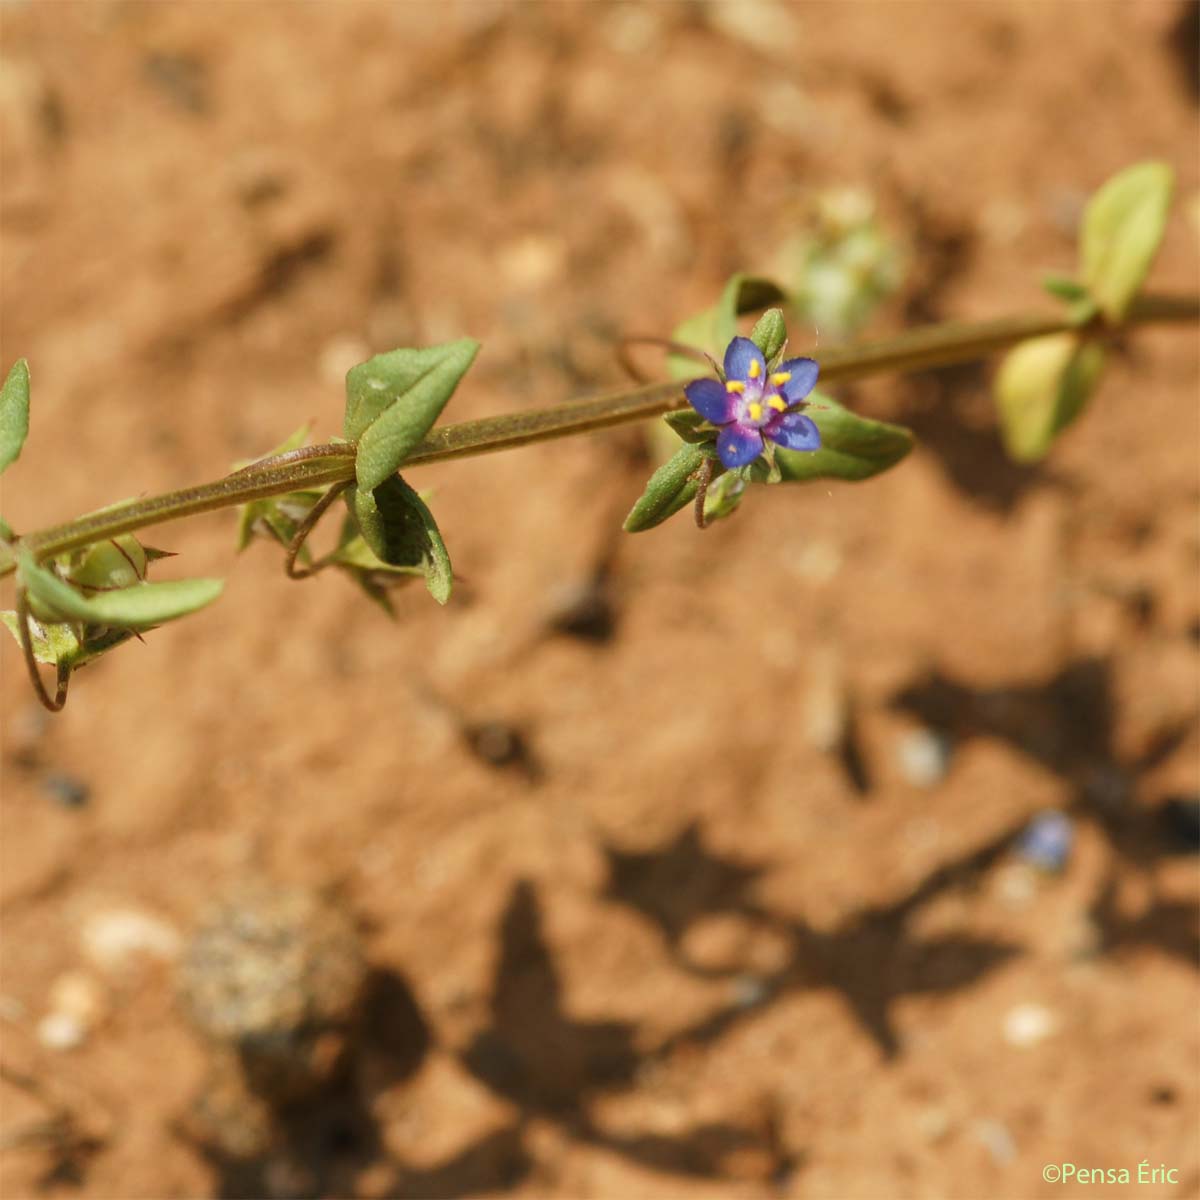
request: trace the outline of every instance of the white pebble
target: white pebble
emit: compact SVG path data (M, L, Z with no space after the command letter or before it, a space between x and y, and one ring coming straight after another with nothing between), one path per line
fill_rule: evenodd
M1017 1147L1010 1131L1002 1122L990 1118L977 1122L974 1130L976 1137L983 1143L996 1165L1005 1166L1014 1159L1017 1153Z
M93 964L106 972L115 974L126 971L140 959L171 961L178 957L182 946L182 937L170 923L150 913L132 908L114 908L94 915L85 921L81 934L81 943L84 954Z
M72 1014L63 1012L51 1012L41 1019L36 1030L37 1039L46 1048L57 1051L66 1051L79 1047L84 1041L88 1031L84 1024Z
M106 1007L104 992L100 984L87 973L79 971L71 971L59 976L50 987L48 995L48 1009L54 1014L69 1016L79 1022L86 1032L98 1024L103 1017Z
M932 787L943 779L948 769L950 754L950 746L947 738L928 729L920 729L907 733L901 740L898 747L899 768L906 781L917 786Z
M1025 1047L1039 1043L1056 1032L1058 1025L1058 1021L1053 1012L1045 1007L1034 1003L1026 1003L1015 1006L1004 1017L1003 1030L1005 1040L1011 1045Z

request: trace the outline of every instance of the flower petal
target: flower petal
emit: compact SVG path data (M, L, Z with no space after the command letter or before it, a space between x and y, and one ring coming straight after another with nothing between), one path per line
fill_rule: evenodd
M694 381L686 385L684 389L687 400L696 411L709 422L719 425L726 423L732 419L735 399L717 380L704 378Z
M788 449L802 451L811 451L819 449L821 445L821 436L818 428L812 419L800 412L787 412L763 430L772 441Z
M717 440L717 450L721 461L726 468L731 469L745 465L751 462L763 452L763 436L757 429L737 424L728 424L720 433Z
M775 373L787 373L792 377L780 386L779 390L789 404L798 403L808 395L816 384L819 372L819 365L814 359L801 357L785 361L778 366Z
M728 379L739 381L757 380L760 384L765 380L766 362L761 350L749 338L738 336L731 341L726 351L724 359L724 370ZM752 364L757 364L756 373L752 374Z

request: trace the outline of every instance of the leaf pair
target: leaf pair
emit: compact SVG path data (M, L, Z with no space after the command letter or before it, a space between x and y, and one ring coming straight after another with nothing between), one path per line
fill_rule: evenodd
M1081 332L1049 335L1024 341L1006 356L996 377L994 389L1005 446L1014 459L1030 462L1043 458L1057 436L1082 414L1102 374L1105 351L1082 331L1099 316L1116 325L1128 315L1163 239L1175 177L1169 164L1145 161L1117 173L1094 194L1085 210L1079 238L1079 280L1050 277L1043 282L1047 291L1068 304L1071 321Z

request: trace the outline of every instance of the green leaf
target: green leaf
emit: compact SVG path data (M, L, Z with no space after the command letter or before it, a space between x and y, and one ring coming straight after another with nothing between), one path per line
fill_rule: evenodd
M10 370L0 391L0 472L4 471L19 455L28 433L30 386L28 362L24 359L19 359Z
M393 474L430 430L475 357L480 344L469 338L425 349L400 349L376 356L350 370L346 376L347 398L344 429L345 437L358 443L356 474L359 487L368 493Z
M681 440L695 445L707 441L711 441L714 435L714 430L696 410L688 408L676 410L663 414L663 421Z
M300 525L327 489L310 489L248 502L240 506L236 550L241 553L257 536L272 539L286 547L290 545ZM300 556L302 561L311 561L307 545L301 548Z
M820 429L823 444L818 451L792 451L778 446L774 452L783 481L806 481L829 478L855 481L866 479L892 467L908 454L915 442L911 431L901 426L857 416L827 396L814 391L811 396L813 406L807 413Z
M12 529L4 519L0 516L0 538L10 542L12 541L15 535Z
M763 354L769 364L783 349L787 341L787 332L782 309L772 308L766 311L754 326L750 338Z
M145 630L198 610L216 599L224 586L221 580L201 579L139 584L86 598L50 570L37 564L29 553L18 554L20 576L29 594L32 609L40 619L52 621L77 621L99 626L110 626L128 630Z
M394 565L383 562L370 548L361 534L356 520L348 515L344 524L339 547L330 557L332 562L358 585L370 599L381 607L389 617L396 617L390 597L390 591L412 582L414 578L423 577L425 572L421 565Z
M1001 364L994 387L1004 441L1009 454L1018 461L1031 462L1043 457L1058 434L1081 414L1095 387L1104 366L1104 351L1097 343L1082 340L1074 334L1062 333L1027 340L1009 352Z
M417 492L397 476L388 476L372 493L353 485L346 491L346 501L370 550L385 564L394 567L415 567L424 575L427 588L440 605L447 602L452 591L453 573L449 557L433 516Z
M81 642L76 627L65 623L43 623L32 617L30 623L30 639L35 661L51 666L63 661L75 669L91 661L135 636L133 631L109 628L98 630L88 627ZM0 622L7 628L19 645L21 640L17 612L4 610L0 615Z
M624 529L631 533L642 532L659 524L684 507L695 498L699 485L695 476L706 459L717 460L717 469L721 470L714 446L710 443L702 445L687 444L680 447L673 457L652 475L643 494L635 504L624 522Z
M1080 238L1081 275L1092 299L1112 322L1122 319L1143 282L1163 237L1174 181L1174 170L1166 163L1149 161L1127 168L1108 180L1093 196L1085 209Z
M729 343L738 333L737 319L742 314L757 311L787 299L783 290L771 280L741 273L733 275L725 286L716 305L684 321L672 332L672 340L707 352L720 362ZM681 355L670 355L667 360L668 370L672 378L687 379L696 377L699 372L696 361Z

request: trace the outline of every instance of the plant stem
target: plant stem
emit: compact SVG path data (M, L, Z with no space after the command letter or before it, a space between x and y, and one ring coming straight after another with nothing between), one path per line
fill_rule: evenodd
M41 559L152 525L276 495L353 481L355 447L347 442L307 447L262 460L215 482L147 498L127 501L79 519L24 535L19 542ZM407 467L492 452L649 418L686 406L682 380L649 384L616 393L435 428L403 463ZM888 338L815 352L823 384L837 383L887 371L913 371L979 359L1033 337L1077 329L1067 316L1027 314L974 323L953 323L923 327ZM1085 331L1091 336L1110 336L1129 325L1196 320L1200 315L1200 297L1147 296L1139 297L1119 329L1093 325ZM12 547L0 541L0 578L16 569Z

